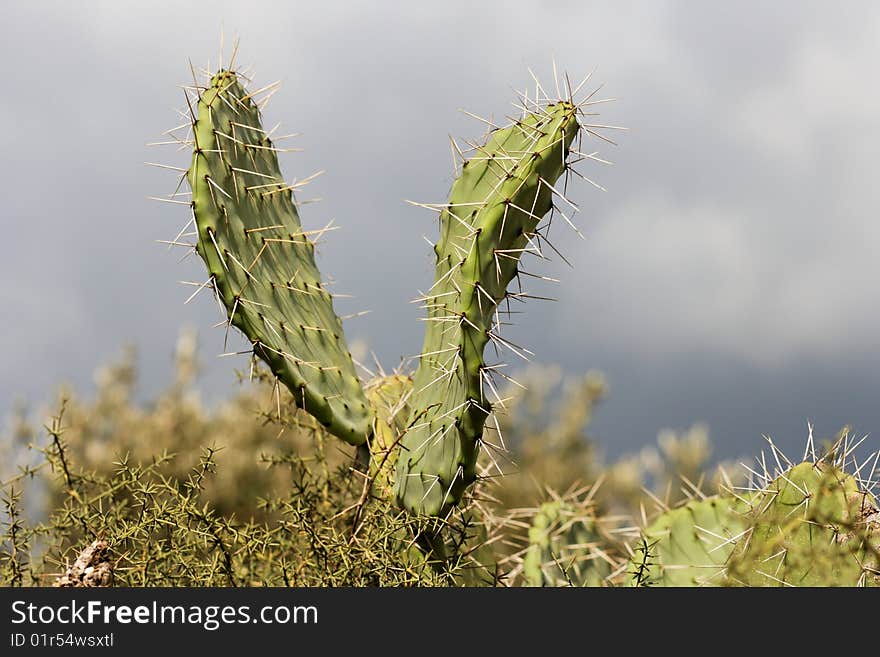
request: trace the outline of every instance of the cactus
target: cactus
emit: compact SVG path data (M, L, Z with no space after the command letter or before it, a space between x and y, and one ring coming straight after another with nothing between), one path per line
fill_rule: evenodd
M278 167L277 150L261 125L259 108L232 71L221 70L200 93L196 113L192 118L193 158L187 175L192 192L192 210L198 233L197 251L207 265L211 284L227 313L228 324L239 328L252 344L253 353L267 363L276 377L294 393L297 405L308 411L335 435L356 446L365 442L371 433L373 415L357 377L339 318L334 314L331 296L322 284L314 258L314 243L302 228L293 197L293 185L285 183Z
M431 208L439 211L440 237L435 247L436 279L424 300L428 311L425 337L408 400L401 405L387 399L388 385L361 387L330 293L322 285L309 232L302 229L293 195L296 185L283 182L271 134L262 128L260 109L230 64L199 86L195 111L190 102L192 162L185 175L192 190L191 208L199 241L195 248L207 266L209 278L202 286L213 289L228 318L225 325L240 328L251 344L253 354L267 363L276 378L291 390L299 406L316 417L330 432L359 448L357 465L366 471L365 457L371 459L370 479L380 476L387 490L393 477L393 494L399 505L413 513L444 517L476 479L476 463L485 422L492 408L486 392L493 389L493 371L482 355L489 340L520 354L519 348L500 337L499 303L529 296L506 288L520 273L520 256L528 251L540 255L545 235L537 224L554 208L554 194L573 205L553 187L569 167L570 146L581 129L577 116L581 109L571 98L541 105L525 97L522 118L492 132L473 157L463 163L461 176L453 184L448 203ZM394 394L404 394L402 386L392 386Z
M276 378L290 389L297 405L315 417L331 433L357 447L367 479L358 515L373 491L416 515L447 516L474 481L487 417L492 411L493 370L483 357L489 340L522 356L520 348L499 335L501 304L528 296L507 288L521 273L521 255L531 252L539 255L546 237L538 223L556 207L554 195L569 203L554 186L567 169L573 141L581 132L577 106L570 98L528 108L521 119L494 129L463 165L445 204L427 207L439 212L435 282L423 298L427 312L426 332L416 373L378 378L362 387L330 295L323 285L315 262L313 234L301 226L293 193L300 184L283 181L274 144L262 125L259 106L229 65L199 88L191 123L192 160L185 176L192 190L191 210L198 240L195 249L207 266L209 278L200 288L212 288L226 315L226 327L237 327L250 342L252 354L266 362ZM660 516L644 533L631 564L632 583L677 586L717 584L876 584L880 551L876 502L831 458L793 466L747 497L729 496L693 500ZM602 584L612 579L611 562L602 558L598 522L561 499L541 506L535 518L521 569L530 584ZM424 553L443 562L447 548L441 535L428 528L414 538Z
M774 477L764 474L765 485L742 496L717 496L689 502L682 507L667 511L643 532L630 565L631 585L690 586L713 585L744 586L875 586L880 584L880 513L872 495L855 477L842 469L842 460L835 458L836 451L834 447L825 457L790 465Z
M435 283L424 299L428 312L423 351L413 382L412 414L399 457L395 483L396 496L401 506L415 513L444 516L476 478L475 467L484 425L492 405L487 397L484 380L491 372L482 355L491 338L517 352L517 348L498 336L496 321L499 303L510 296L507 286L518 273L521 253L539 249L538 223L553 207L554 184L565 171L569 147L579 130L576 105L562 100L490 134L487 144L476 149L477 155L463 163L461 176L452 185L448 203L439 207L440 238L434 248L436 259Z
M752 586L859 586L880 584L878 553L880 546L880 520L875 499L866 491L861 489L856 479L828 459L806 462L791 467L776 478L756 496L749 532L736 544L727 567L730 584Z
M522 568L525 584L532 587L547 586L601 586L607 584L612 573L613 561L601 547L607 541L602 533L592 505L578 505L575 500L561 498L542 503L535 513L528 531L528 546L522 561Z
M747 527L746 515L749 509L747 501L743 499L714 496L703 499L692 499L682 506L664 512L645 530L630 565L630 585L671 587L721 585L725 583L725 565L734 548L737 539Z

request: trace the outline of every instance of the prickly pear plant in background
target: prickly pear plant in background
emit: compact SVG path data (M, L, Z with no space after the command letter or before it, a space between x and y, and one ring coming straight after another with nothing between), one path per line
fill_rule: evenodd
M845 472L834 458L791 465L765 486L756 496L747 540L738 540L727 564L727 579L731 584L749 586L880 586L880 516L875 499L852 474Z
M519 564L510 573L514 576L521 570L525 586L534 587L555 586L588 586L595 587L609 585L619 565L607 548L610 542L606 529L603 525L615 519L600 517L592 498L597 486L584 491L575 491L543 503L536 509L525 510L524 516L531 517L531 524L528 529L526 548L512 559Z
M195 100L187 96L190 120L186 137L171 136L192 148L192 162L183 177L192 189L190 204L197 243L193 246L208 268L209 278L198 287L212 289L225 312L226 326L238 328L250 342L250 352L267 363L275 377L292 392L298 406L318 419L331 433L360 448L358 455L395 465L392 485L390 468L373 465L369 470L374 479L384 468L383 480L400 506L417 515L442 516L455 507L477 476L477 460L484 443L484 425L499 398L494 380L500 364L488 365L483 354L489 342L522 357L524 350L501 336L503 304L529 297L521 287L509 292L508 286L522 275L521 256L530 253L541 257L551 219L578 208L562 194L570 172L577 161L600 158L577 150L585 134L610 141L596 131L611 127L584 123L584 108L602 100L573 101L584 82L561 99L551 99L536 80L535 96L522 96L522 115L504 127L493 124L487 137L463 162L446 204L417 204L439 212L440 236L434 248L436 263L435 283L423 297L428 316L422 352L410 387L399 380L367 383L368 395L358 379L341 324L315 264L313 235L323 231L304 231L293 194L301 184L284 182L278 163L278 148L263 125L257 96L268 88L248 93L245 78L234 70L235 53L228 65L199 83L193 72ZM387 398L391 390L408 398L399 404Z
M880 586L880 511L872 491L878 455L860 464L851 459L854 446L844 437L820 458L808 447L810 458L795 465L771 444L778 468L772 472L766 468L766 459L761 459L762 472L753 471L752 487L723 496L690 500L683 506L663 512L642 534L630 565L631 584L649 586ZM861 479L861 472L868 472L868 480Z
M410 400L412 392L412 378L399 373L388 375L381 371L378 376L370 380L366 385L366 394L376 414L374 430L369 447L370 462L368 468L368 473L373 485L379 495L390 498L392 494L392 475L399 442L406 430L406 423L411 413Z
M723 581L724 567L734 548L734 542L746 528L746 511L748 506L736 498L712 496L705 499L691 499L681 506L664 512L645 530L635 550L637 556L633 558L631 583L646 586L663 586L680 587L720 585Z

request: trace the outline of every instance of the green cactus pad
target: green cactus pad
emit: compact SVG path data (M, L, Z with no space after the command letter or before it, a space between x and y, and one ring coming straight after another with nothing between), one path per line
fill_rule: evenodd
M771 482L769 487L757 494L751 532L739 541L731 556L728 568L730 584L752 586L849 586L878 584L877 558L880 541L876 503L868 493L860 490L856 479L835 466L821 460L815 463L807 462L794 466Z
M459 501L467 487L474 481L479 442L491 404L484 391L484 378L489 374L482 354L490 338L515 351L495 330L497 305L507 296L507 286L517 273L522 251L536 248L538 222L553 208L552 187L565 170L569 146L580 129L573 103L559 101L504 128L495 129L473 157L464 163L461 175L452 186L448 202L440 211L440 237L434 248L436 259L435 283L426 295L427 325L421 359L413 381L412 413L397 464L395 491L400 505L417 514L443 515Z
M314 257L314 244L302 228L292 194L292 186L282 180L275 149L261 123L259 110L232 71L219 71L200 95L193 123L194 152L188 178L193 193L192 206L198 232L197 251L206 264L218 296L225 307L231 324L241 330L252 344L254 353L268 364L275 376L291 390L298 405L317 418L330 432L352 444L362 444L371 433L372 416L347 347L340 319L335 315L331 297L322 284Z
M531 587L552 586L586 586L597 587L606 584L612 571L611 561L603 552L601 548L604 538L598 527L598 522L592 513L576 507L561 499L543 503L535 514L528 532L529 544L523 559L523 574L526 585Z
M726 563L741 536L748 526L748 514L751 507L746 499L714 496L703 499L690 500L685 505L664 512L645 530L629 567L630 585L676 587L713 586L724 585Z

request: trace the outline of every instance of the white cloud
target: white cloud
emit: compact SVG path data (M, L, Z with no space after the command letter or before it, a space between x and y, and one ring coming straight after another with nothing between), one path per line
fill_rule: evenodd
M570 279L561 286L563 306L578 309L584 320L568 324L588 327L590 339L600 345L649 359L659 354L712 353L770 367L802 357L847 355L855 349L870 350L874 340L869 320L877 321L877 313L871 309L877 272L864 276L865 268L876 269L871 263L848 261L844 253L831 251L820 257L803 253L773 232L762 232L761 226L780 219L767 212L756 213L750 206L727 207L709 202L675 201L668 195L653 193L619 206L599 222L575 256L586 270L583 286Z
M861 125L867 118L874 126L880 111L880 90L871 82L876 75L876 63L880 50L878 46L879 28L877 17L865 17L866 23L860 32L847 39L830 40L819 35L809 34L798 43L784 75L752 89L733 106L726 120L745 142L752 144L786 166L799 171L823 155L815 138L819 130L832 130L844 139L853 137L850 127Z

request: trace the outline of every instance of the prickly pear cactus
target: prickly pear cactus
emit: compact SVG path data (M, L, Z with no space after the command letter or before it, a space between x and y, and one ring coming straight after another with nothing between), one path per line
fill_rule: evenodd
M725 570L727 561L734 549L737 541L748 527L750 506L746 499L714 496L703 499L692 499L682 506L664 512L644 531L629 567L629 584L639 586L666 586L675 587L716 586L725 584Z
M766 484L743 495L712 497L688 502L685 506L665 512L643 532L630 565L630 583L634 585L685 586L719 585L732 586L877 586L880 581L880 516L875 499L853 475L844 471L833 449L827 457L790 466L773 477L767 472L761 476Z
M728 578L731 585L763 586L859 586L880 584L880 574L878 556L880 548L880 518L876 503L867 491L861 490L855 478L828 461L799 463L781 474L756 496L750 532L738 541L728 563Z
M241 330L253 346L253 352L269 365L274 375L290 389L298 405L316 417L331 433L356 446L369 437L373 415L356 374L339 318L335 315L331 296L323 286L314 258L314 243L302 228L292 192L294 186L283 181L275 147L261 123L260 111L233 71L222 70L201 90L192 123L194 151L187 178L192 189L192 209L198 233L197 251L207 266L213 288L225 308L229 324Z
M486 140L464 164L446 203L431 208L439 212L440 236L435 247L437 277L424 299L427 310L426 334L408 402L394 412L394 421L376 420L378 399L369 400L357 377L341 325L315 265L313 240L301 226L291 185L282 180L275 146L261 122L260 109L230 64L202 86L196 81L197 102L190 103L191 133L182 142L193 144L192 162L185 174L192 190L191 207L198 237L196 250L208 267L209 278L202 287L213 289L227 316L227 327L236 326L250 341L251 349L293 393L298 406L315 416L330 432L358 447L356 466L366 472L366 460L379 457L395 470L383 476L399 505L417 515L443 516L457 504L475 478L485 420L494 407L485 392L497 394L492 378L500 364L487 364L482 355L488 342L522 357L522 349L501 336L501 302L525 299L528 294L506 290L513 279L526 274L520 267L521 255L530 252L542 258L541 246L548 243L542 219L551 212L567 217L556 200L578 209L554 187L575 162L595 158L570 147L581 128L577 118L583 107L571 99L583 83L566 100L531 102L526 93L522 118L492 130ZM613 126L585 125L589 134L606 139L594 131Z
M587 513L562 499L542 503L535 514L528 532L529 544L522 562L522 571L526 585L531 587L550 586L587 586L596 587L606 585L612 572L612 562L602 549L604 538L599 529L598 522L592 513Z
M464 163L460 177L453 183L448 202L440 208L440 237L434 248L436 259L435 283L424 298L428 316L423 349L413 383L412 412L398 462L395 485L397 501L414 513L443 516L457 502L476 477L475 469L484 423L492 408L483 380L491 373L482 355L490 339L517 353L517 348L504 340L497 331L497 307L508 295L507 286L517 273L522 252L539 248L538 222L553 208L554 185L565 170L569 147L580 128L573 103L560 101L505 128L496 128L472 158Z

